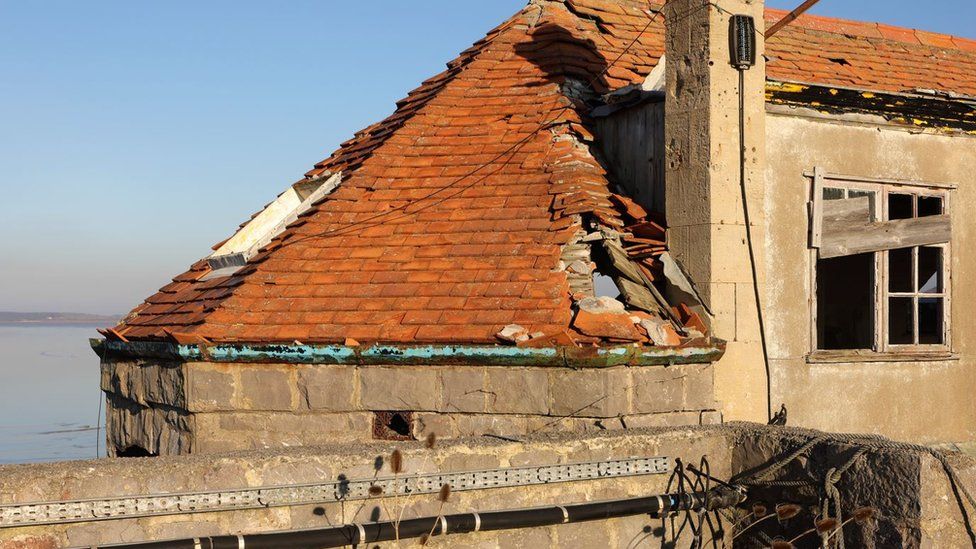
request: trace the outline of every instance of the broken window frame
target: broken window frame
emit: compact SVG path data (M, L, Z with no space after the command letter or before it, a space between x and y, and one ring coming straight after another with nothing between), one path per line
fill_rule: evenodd
M816 248L810 249L810 281L811 293L809 301L811 311L810 356L825 355L862 355L867 352L882 355L916 355L930 353L951 353L951 269L952 255L951 242L907 247L911 251L913 292L890 291L889 266L891 250L869 252L874 254L874 335L872 349L821 349L818 336L817 269L819 255ZM913 194L913 215L918 216L918 197L937 197L941 199L943 215L949 215L952 186L870 178L860 178L827 174L818 168L810 176L814 178L813 193L822 199L824 188L844 189L846 198L850 190L873 192L873 221L889 221L889 194ZM942 344L919 344L919 299L936 298L942 300ZM891 298L912 298L913 321L913 344L894 344L890 342L889 320L891 312ZM942 250L941 272L942 287L939 293L922 293L919 277L919 252L920 248L938 248ZM813 200L812 240L819 238L821 228L817 200Z

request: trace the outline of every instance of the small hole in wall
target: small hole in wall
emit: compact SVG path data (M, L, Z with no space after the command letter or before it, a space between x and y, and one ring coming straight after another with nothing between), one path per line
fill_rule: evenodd
M373 425L372 424L373 438L377 440L413 440L411 433L414 420L414 412L396 411L388 412L374 412Z
M136 445L133 445L121 450L116 449L116 456L125 458L136 457L158 457L158 454L152 453L141 447Z

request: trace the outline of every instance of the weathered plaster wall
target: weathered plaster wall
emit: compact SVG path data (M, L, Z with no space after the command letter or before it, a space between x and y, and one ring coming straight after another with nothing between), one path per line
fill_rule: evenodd
M107 394L107 434L110 451L136 446L155 454L167 455L371 440L374 411L414 411L413 434L420 439L432 431L443 437L526 434L536 432L577 431L721 423L714 399L711 364L597 368L413 365L379 366L242 363L177 362L154 359L105 359L102 364L102 388Z
M969 307L976 299L976 230L971 216L976 204L976 138L959 135L952 136L913 132L886 125L855 123L771 113L767 118L766 225L765 274L768 284L764 300L772 375L772 405L787 404L790 424L827 430L880 433L896 439L923 442L971 441L976 435L976 409L971 398L976 390L976 325ZM958 184L949 199L953 224L952 263L952 350L958 355L956 360L921 362L810 363L806 358L811 349L811 257L808 247L808 214L811 180L801 175L815 166L840 174Z
M441 442L431 452L418 443L339 444L319 447L236 453L213 456L191 456L133 459L108 459L51 464L0 466L0 504L69 500L190 491L211 491L332 481L342 475L351 480L374 478L374 457L388 456L394 448L402 448L406 473L453 472L643 457L667 456L693 463L708 455L714 475L728 477L731 462L727 436L722 431L640 430L623 435L614 433L535 435L514 443L485 437ZM386 520L404 504L404 518L436 515L439 509L433 494L407 498L337 503L104 521L0 530L0 549L51 549L61 547L286 530L376 520ZM544 547L612 548L659 547L674 540L668 523L645 516L552 527L448 537L434 546L499 548ZM452 493L445 514L656 495L666 491L667 474ZM689 546L687 532L676 546Z

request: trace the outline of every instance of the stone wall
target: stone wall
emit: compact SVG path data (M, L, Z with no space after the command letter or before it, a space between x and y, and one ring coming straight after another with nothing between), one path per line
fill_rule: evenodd
M109 451L118 452L134 446L154 454L167 455L371 440L373 436L374 412L400 411L411 412L410 436L420 439L432 431L441 437L524 434L547 431L575 431L721 423L721 416L713 399L712 366L705 364L598 368L414 365L378 366L193 362L185 363L155 359L103 359L102 388L107 394L107 431Z
M343 475L350 480L374 478L374 457L389 456L394 447L403 450L406 473L466 471L661 456L695 462L708 455L714 474L725 477L730 473L730 450L722 432L645 430L627 432L537 435L515 442L484 437L438 443L432 451L415 442L350 444L269 451L256 451L207 456L112 459L51 464L0 466L0 504L96 498L191 491L195 492L333 481ZM402 507L404 518L436 515L439 508L434 495L420 495L396 500L392 498L309 505L127 519L20 528L0 528L0 549L53 548L227 534L247 534L388 519ZM657 547L675 541L669 524L645 515L617 520L449 537L436 541L435 546L499 548L538 547ZM484 490L454 492L444 510L447 514L655 495L666 491L668 474ZM679 543L687 546L687 535Z
M847 438L814 431L743 424L717 426L531 435L512 440L484 437L440 441L432 451L415 442L346 443L315 447L239 452L208 456L185 456L0 466L0 505L262 487L375 478L374 458L389 455L395 447L403 451L406 473L455 472L662 456L694 464L707 455L713 477L726 480L776 462L813 439L817 441L803 458L787 464L772 478L791 481L789 485L753 486L733 518L741 521L752 504L796 503L804 508L796 518L786 522L768 521L759 529L769 536L790 538L809 528L818 514L823 475L846 463L858 449ZM891 446L867 451L839 476L837 484L845 517L859 506L875 506L880 518L867 525L850 524L844 531L848 547L962 547L972 545L960 508L961 494L948 481L941 464L928 454ZM438 505L431 494L408 497L284 506L264 509L237 510L0 529L0 549L53 548L213 535L248 534L386 519L401 512L408 518L437 515ZM550 527L444 537L434 545L448 547L518 548L569 547L579 548L689 546L688 529L676 540L684 513L664 519L646 516ZM658 495L675 489L667 474L660 474L455 492L443 510L447 514ZM949 460L966 487L976 493L976 461L955 453ZM747 533L736 540L736 548L765 546ZM807 486L794 482L812 478Z

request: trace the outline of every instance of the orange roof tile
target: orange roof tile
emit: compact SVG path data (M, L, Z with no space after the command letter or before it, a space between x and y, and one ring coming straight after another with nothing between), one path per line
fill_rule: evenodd
M307 179L341 171L343 179L338 189L314 206L233 276L202 280L210 271L206 261L198 262L134 310L116 329L126 339L168 339L174 333L217 341L268 341L341 342L350 337L363 342L494 342L498 329L513 322L550 336L571 328L571 296L566 272L556 270L562 248L580 229L582 213L610 226L622 225L619 201L611 202L606 171L585 144L592 138L583 106L569 99L560 86L569 78L591 82L598 94L643 81L663 53L663 22L658 18L639 36L651 16L646 3L636 0L551 0L534 2L494 30L398 103L394 115L361 131L306 174ZM976 95L976 48L973 41L883 26L803 16L768 42L768 78L887 91L927 88ZM770 10L766 19L775 21L784 13Z

